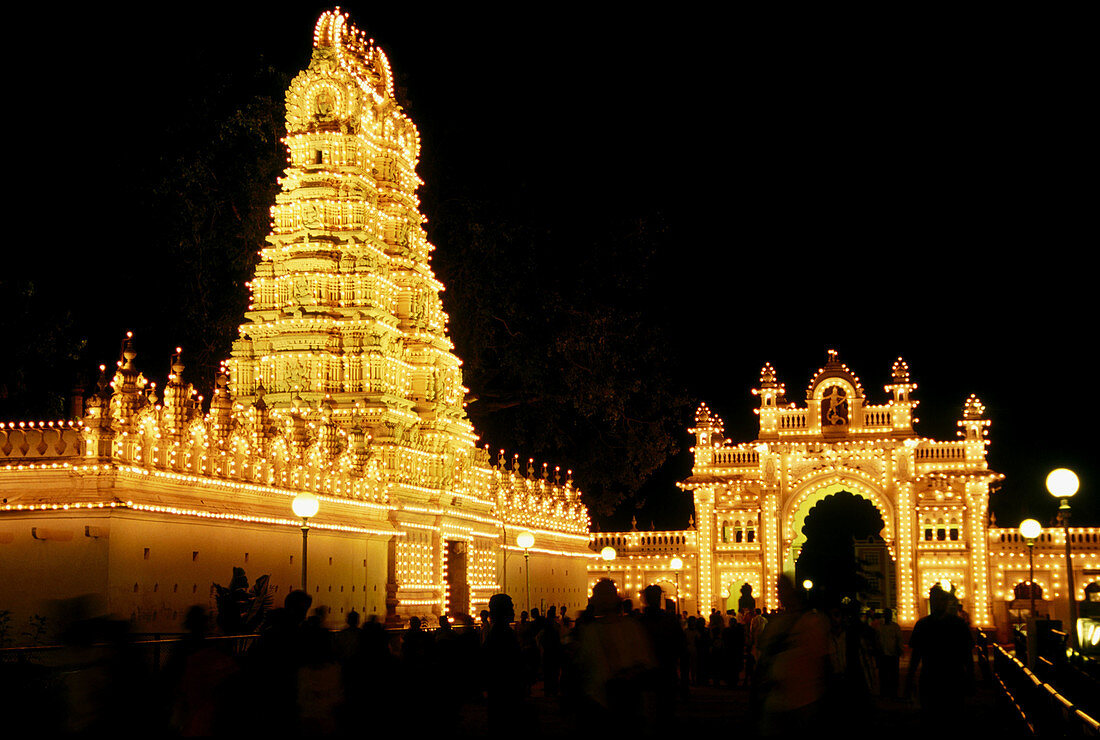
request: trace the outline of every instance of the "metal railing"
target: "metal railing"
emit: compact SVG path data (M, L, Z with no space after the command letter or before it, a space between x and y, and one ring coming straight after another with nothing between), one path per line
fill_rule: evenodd
M1100 723L1080 706L1074 703L1055 687L1032 672L1017 658L998 645L988 643L984 634L979 633L979 657L983 664L983 672L990 676L998 696L998 703L1007 715L1012 715L1017 730L1023 735L1041 737L1100 737ZM1057 670L1054 663L1047 659L1051 671ZM989 669L989 652L992 652L992 670Z

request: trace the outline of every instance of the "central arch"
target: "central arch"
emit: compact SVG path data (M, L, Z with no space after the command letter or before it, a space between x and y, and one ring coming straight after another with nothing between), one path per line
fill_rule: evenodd
M786 545L782 554L782 572L793 578L797 559L806 541L806 536L802 531L810 511L814 506L835 494L844 491L870 502L881 515L884 525L882 531L878 533L885 541L892 556L896 558L894 535L896 528L893 507L883 494L860 475L846 474L832 476L826 479L818 479L804 483L798 493L789 500L784 517L784 528Z
M802 532L806 539L796 562L796 580L810 579L814 583L813 594L816 603L823 606L838 605L846 597L877 604L892 603L889 586L890 578L881 534L884 524L881 514L869 501L844 490L823 498L813 507L806 518Z

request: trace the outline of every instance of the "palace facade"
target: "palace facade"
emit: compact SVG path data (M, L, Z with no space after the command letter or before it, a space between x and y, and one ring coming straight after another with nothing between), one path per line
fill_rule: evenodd
M273 226L250 285L251 303L206 411L185 377L183 355L178 351L161 395L137 368L135 338L127 336L116 367L102 375L82 417L70 421L0 423L0 605L20 627L34 613L52 618L81 598L84 612L129 617L140 631L174 631L191 603L212 605L211 583L227 584L235 566L252 579L267 574L277 601L302 582L303 522L290 511L293 498L304 491L320 498L319 512L308 520L308 591L338 619L351 608L395 623L411 615L478 614L493 593L509 591L518 607L564 605L575 611L585 605L590 518L569 473L490 455L467 420L461 362L453 351L416 193L420 135L394 98L391 68L384 53L339 11L323 13L315 28L312 59L286 91L287 164L272 212ZM527 550L516 545L520 532L534 535Z
M895 608L900 624L910 626L927 611L927 594L936 582L954 591L977 627L1005 626L1031 604L1019 597L1028 580L1027 547L1016 530L992 527L989 502L1003 476L990 469L986 459L990 421L980 400L973 395L963 404L957 440L943 441L920 436L914 429L917 388L903 359L894 362L885 402L872 404L859 378L830 350L826 364L810 380L801 403L790 402L771 364L764 365L757 390L759 431L755 440L737 443L724 437L722 420L702 404L689 432L695 437L693 475L678 485L693 496L695 511L690 528L683 531L593 533L593 549L614 556L590 565L590 587L599 577L612 577L636 600L645 586L656 582L689 613L734 610L746 585L759 608L778 609L777 578L792 573L807 538L802 529L813 506L843 492L868 501L884 522L875 542L855 544L863 566L878 586L871 600ZM1037 612L1063 618L1067 610L1063 530L1048 527L1035 545L1035 581L1041 589ZM1071 528L1077 600L1100 606L1100 529Z

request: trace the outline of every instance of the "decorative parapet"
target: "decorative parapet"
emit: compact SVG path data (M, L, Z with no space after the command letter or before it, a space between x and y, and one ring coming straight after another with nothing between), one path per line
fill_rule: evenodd
M83 453L83 422L78 421L0 422L0 464L19 464L23 462L35 462L79 458Z

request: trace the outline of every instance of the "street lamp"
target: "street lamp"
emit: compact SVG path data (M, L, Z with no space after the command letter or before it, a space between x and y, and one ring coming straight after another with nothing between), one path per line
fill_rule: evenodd
M1029 554L1029 581L1030 603L1030 613L1033 619L1035 614L1034 575L1033 556L1034 545L1041 532L1042 526L1036 519L1026 519L1020 524L1018 529L1020 534L1025 540L1028 546Z
M602 560L609 563L617 558L617 552L614 547L609 545L602 548L600 552L600 556ZM611 575L611 568L609 564L608 569L608 574ZM624 572L624 581L625 579L625 570Z
M1075 589L1072 566L1069 524L1071 510L1068 500L1079 490L1079 479L1073 471L1065 468L1059 468L1052 471L1046 478L1046 487L1050 493L1061 501L1058 513L1058 517L1064 529L1066 568L1069 609L1069 625L1070 645L1075 651L1078 647L1077 632L1077 612L1075 598Z
M518 534L516 540L518 546L524 549L525 563L526 594L527 610L530 614L530 589L529 566L529 548L533 546L535 539L531 532L524 531Z
M302 532L303 536L302 547L302 590L307 592L307 570L308 520L317 514L319 507L319 500L317 496L308 492L303 492L294 497L292 501L292 509L295 514L302 519Z
M679 606L682 602L680 600L680 593L679 572L683 567L683 562L681 558L676 556L671 559L670 566L675 571L676 587L677 616L679 616Z

